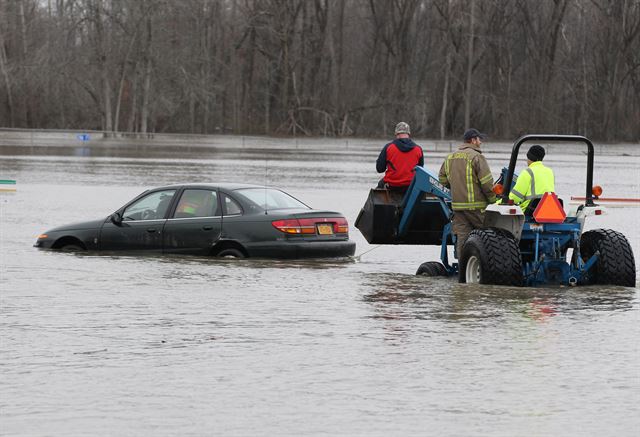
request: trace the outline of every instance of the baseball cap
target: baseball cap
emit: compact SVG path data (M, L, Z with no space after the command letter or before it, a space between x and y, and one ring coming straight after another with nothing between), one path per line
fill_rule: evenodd
M471 129L466 130L463 135L464 141L468 141L476 137L478 137L482 139L486 139L488 137L487 134L482 133L476 129L474 128L469 128Z

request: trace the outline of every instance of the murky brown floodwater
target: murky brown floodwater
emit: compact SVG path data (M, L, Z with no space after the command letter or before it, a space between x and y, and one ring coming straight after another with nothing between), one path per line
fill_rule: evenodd
M36 235L55 225L105 216L148 187L188 181L237 181L277 185L312 206L343 211L352 225L369 189L378 180L373 167L378 150L287 150L233 149L62 149L4 148L0 144L0 179L17 179L17 193L0 195L0 434L10 436L71 435L382 435L635 435L640 427L640 302L638 289L606 287L522 289L461 285L453 280L413 276L420 262L438 259L437 247L370 246L352 226L360 261L286 261L80 255L46 252L32 248ZM612 197L640 197L640 149L631 147L627 152L596 157L596 179ZM583 195L585 158L550 152L548 162L556 170L557 188L564 196ZM609 215L592 219L587 228L607 227L625 233L640 261L639 208L610 208ZM507 151L488 154L495 174L507 163ZM436 171L445 153L432 153L426 144L426 166Z

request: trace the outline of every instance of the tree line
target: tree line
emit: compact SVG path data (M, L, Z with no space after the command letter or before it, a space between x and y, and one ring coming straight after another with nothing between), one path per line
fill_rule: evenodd
M464 128L474 126L498 138L511 139L523 133L579 133L601 141L638 141L640 137L640 0L84 0L0 0L0 125L6 127L95 129L110 132L148 133L153 132L262 134L273 135L388 136L397 120L410 122L414 135L435 138L459 137Z

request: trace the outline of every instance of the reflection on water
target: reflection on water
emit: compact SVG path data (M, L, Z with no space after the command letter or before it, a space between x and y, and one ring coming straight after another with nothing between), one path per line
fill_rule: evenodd
M90 157L74 156L74 149L56 156L12 156L0 146L0 176L18 181L18 192L0 198L0 428L3 435L340 435L450 435L633 435L640 425L637 404L640 382L637 376L640 303L638 289L607 287L510 288L459 284L455 279L418 277L413 274L423 261L439 259L437 246L372 246L351 226L351 237L357 244L355 259L305 260L216 259L180 256L80 255L34 250L35 236L56 225L104 217L147 188L165 183L219 180L275 184L315 208L342 211L352 226L369 188L379 179L373 167L378 150L336 154L312 151L174 149L121 151L118 158L92 147ZM639 188L614 176L637 169L638 157L607 156L595 169L611 193L632 198ZM640 262L640 233L633 220L636 210L618 209L587 224L588 228L605 227L619 230L628 237ZM582 193L584 169L568 155L557 157L564 167L557 183ZM443 156L427 151L427 165L436 172ZM501 168L506 156L488 153L491 168Z
M607 286L536 288L514 288L486 285L464 284L459 283L456 278L429 278L421 276L413 276L389 274L367 276L367 285L373 290L363 296L364 301L372 304L376 311L372 318L433 319L456 321L492 319L509 317L519 315L536 320L543 320L561 314L567 315L582 311L621 311L632 310L636 296L636 290L622 287Z
M201 266L212 265L216 266L252 269L334 269L344 267L355 262L352 257L334 258L285 259L252 258L244 259L205 257L182 255L137 254L129 252L74 252L66 253L53 250L41 249L41 251L57 256L90 257L109 257L113 259L141 262L147 261L168 264L178 269L185 267L197 268Z

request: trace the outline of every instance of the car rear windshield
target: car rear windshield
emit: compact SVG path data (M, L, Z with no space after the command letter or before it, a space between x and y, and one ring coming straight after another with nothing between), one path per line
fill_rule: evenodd
M252 188L236 190L235 192L243 196L263 209L267 210L284 209L298 209L300 208L309 209L309 207L286 193L275 189Z

